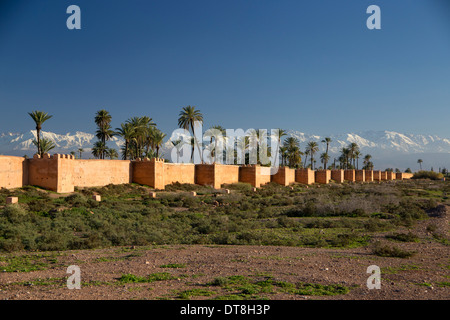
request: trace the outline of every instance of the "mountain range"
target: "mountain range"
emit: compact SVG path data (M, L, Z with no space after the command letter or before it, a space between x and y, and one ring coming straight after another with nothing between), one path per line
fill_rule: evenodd
M436 171L439 167L450 167L450 139L440 137L434 135L404 134L391 131L367 131L363 132L329 135L332 141L330 145L329 152L332 160L339 155L340 149L353 142L358 144L363 155L371 154L376 169L397 168L403 170L409 167L414 171L418 169L417 161L420 157L423 161L422 168L430 170L432 166ZM91 151L92 146L96 139L94 134L82 132L59 134L42 131L42 136L53 141L57 146L51 153L69 153L74 150L79 155L78 149L83 149L82 158L92 158ZM31 130L23 133L0 133L0 154L7 155L23 156L25 155L32 156L36 150L32 142L36 136L36 130ZM293 130L287 130L287 136L298 138L302 150L304 150L307 142L316 141L319 145L322 153L326 145L321 142L325 136L308 134ZM109 147L120 149L124 142L120 137L114 137L107 143ZM162 151L167 157L170 153L171 145L169 141L163 146Z

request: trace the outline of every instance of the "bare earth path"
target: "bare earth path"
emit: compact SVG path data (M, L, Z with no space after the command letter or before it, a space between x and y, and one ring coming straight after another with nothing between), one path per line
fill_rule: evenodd
M388 242L404 249L416 251L415 255L410 258L379 257L372 254L370 246L352 249L326 249L291 247L259 246L223 246L189 245L134 247L117 247L105 249L72 251L44 253L40 261L46 261L46 266L41 270L26 272L0 272L0 295L0 299L138 299L175 299L180 297L180 292L188 290L213 292L209 294L190 295L190 299L209 299L230 294L230 290L222 287L205 285L218 277L239 276L259 277L294 283L340 284L350 288L349 293L331 296L313 296L280 292L261 293L256 297L287 300L298 299L450 299L449 279L450 271L449 247L433 239L425 228L432 222L448 237L448 214L419 222L414 231L422 240L418 243ZM148 274L170 273L170 278L148 283L125 283L118 280L124 273L144 277ZM66 281L69 276L66 271L68 265L78 265L81 269L82 288L78 290L69 290L66 286ZM369 265L378 265L381 269L381 290L369 290L365 284L369 275L366 271ZM0 271L6 266L5 262L0 263Z

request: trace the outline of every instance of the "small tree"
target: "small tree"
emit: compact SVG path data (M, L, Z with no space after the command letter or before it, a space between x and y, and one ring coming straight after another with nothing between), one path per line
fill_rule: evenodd
M32 142L36 145L38 151L37 152L38 154L42 156L45 152L43 152L42 147L40 135L40 132L42 128L42 124L46 121L52 117L52 116L47 114L47 113L40 111L34 111L30 113L29 112L30 117L34 120L36 127L36 143Z
M418 159L417 162L417 164L418 162L420 166L420 170L422 170L422 166L423 160L422 159Z

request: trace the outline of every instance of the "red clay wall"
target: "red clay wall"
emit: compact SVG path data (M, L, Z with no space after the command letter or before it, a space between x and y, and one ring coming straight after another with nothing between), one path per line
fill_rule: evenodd
M260 185L264 185L271 182L271 168L269 167L262 167L261 165L260 170Z
M347 181L354 182L356 181L356 177L355 170L351 169L347 170L344 170L344 179Z
M315 182L317 183L324 184L328 184L331 178L331 171L329 170L317 170L315 173Z
M195 183L201 185L209 185L214 187L215 180L214 178L215 174L214 165L210 164L196 164L195 167Z
M57 158L58 168L58 173L57 192L62 193L73 192L75 184L74 185L73 179L74 167L75 161L73 156L65 155L53 155ZM97 172L97 177L99 174Z
M271 168L254 165L241 167L232 165L212 164L195 165L191 164L176 164L166 163L161 159L137 161L109 160L75 160L72 156L55 154L51 158L48 154L41 158L36 156L32 159L25 160L21 157L0 156L0 187L9 188L18 188L28 184L35 185L62 193L73 192L74 187L85 187L102 186L110 184L124 184L132 182L148 185L157 189L164 189L166 185L176 182L183 183L210 185L218 189L223 184L235 183L240 181L249 183L256 187L272 181L282 185L288 185L296 181L304 184L319 183L328 183L331 178L340 184L344 179L350 181L363 181L401 179L410 179L413 174L375 171L355 170L320 170L315 172L309 169L302 169L294 170L287 167L280 167L275 175L270 175Z
M398 180L411 179L413 175L412 173L396 173L396 179Z
M33 159L28 159L28 183L30 184L61 193L74 192L73 175L73 156L63 155L56 154L52 156L45 154L42 158L36 155Z
M214 188L218 189L219 187L220 189L222 184L230 184L239 182L239 166L235 165L214 164L215 168L215 184Z
M303 184L307 184L307 185L315 183L315 172L312 170L308 168L309 169L296 169L295 172L295 181Z
M365 170L356 170L355 173L355 180L359 182L364 182L365 180Z
M195 183L195 164L171 163L164 163L164 184L165 186L176 182L180 183L193 184Z
M75 187L93 187L104 186L110 184L126 184L132 182L132 168L131 161L127 160L72 160L73 164L73 178L72 182Z
M277 173L271 176L271 182L274 182L281 185L287 186L290 184L295 182L295 170L288 167L279 167Z
M5 156L0 156L0 188L8 188L6 189L20 188L28 184L28 163L25 158L21 157Z
M162 160L152 159L150 160L146 159L141 161L142 160L133 161L131 165L132 169L131 178L132 182L133 182L149 186L156 189L165 189L164 178L164 163Z
M381 176L382 178L381 172L380 170L376 170L374 171L373 172L373 180L376 181L381 181Z
M368 182L373 182L374 178L373 171L371 170L365 170L365 181Z
M195 183L202 185L210 185L217 189L221 188L222 184L228 184L235 183L239 182L239 166L235 165L211 164L195 164Z
M260 187L261 183L260 182L260 166L252 165L244 165L239 168L239 182L248 183L252 185L254 187Z
M29 172L29 184L34 186L38 186L47 189L58 192L57 188L58 182L58 166L56 160L47 156L44 158L39 158L29 159L29 164L28 168Z
M344 170L331 170L331 179L335 181L337 183L343 183L344 181Z

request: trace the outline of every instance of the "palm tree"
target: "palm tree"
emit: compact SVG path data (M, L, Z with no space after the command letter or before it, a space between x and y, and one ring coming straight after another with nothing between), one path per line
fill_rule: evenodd
M423 160L422 159L418 159L417 162L417 164L418 162L420 166L420 170L422 170L422 166Z
M122 137L125 141L124 151L122 155L122 159L127 160L128 153L128 149L130 142L131 139L133 138L134 130L133 126L129 123L125 123L125 124L122 123L120 128L116 128L116 135Z
M371 161L372 156L369 154L367 154L364 158L364 162L363 162L365 166L364 167L365 170L370 170L371 167L373 167L373 165Z
M280 149L279 150L281 157L281 166L285 166L285 161L287 157L287 147L283 146L282 146L278 148Z
M326 137L320 142L325 143L326 143L326 152L324 153L328 154L329 146L329 145L332 141L331 138L327 137Z
M106 147L106 141L112 139L110 138L114 135L114 131L111 128L110 124L112 118L108 111L107 111L103 109L98 111L97 112L94 120L98 128L96 132L96 136ZM104 151L100 156L100 159L104 159L106 150L105 148Z
M320 157L321 161L324 165L324 168L326 171L327 167L327 162L328 162L330 157L329 156L325 151L324 153L322 153Z
M278 135L276 136L277 140L277 149L281 154L281 148L280 150L281 142L282 137L287 135L286 131L280 128L278 130ZM282 158L282 153L281 156Z
M355 154L358 150L359 152L359 145L358 147L357 143L351 143L348 147L348 148L350 151L350 157L353 161L353 167L356 167L356 163L355 161L356 157Z
M79 159L83 158L82 157L82 153L84 152L84 149L83 148L79 148L78 150L79 154Z
M111 160L116 159L118 158L118 154L116 149L112 148L107 148L105 151L106 154Z
M76 156L76 152L75 151L71 151L70 154L75 157Z
M214 158L213 163L215 163L215 156L217 148L217 137L214 137L214 148L215 149L211 150L211 157L213 160ZM217 126L213 126L209 129L213 129L219 131L220 131L223 136L226 135L226 129L219 125L215 125ZM212 143L213 137L214 136L211 136L210 143Z
M326 137L320 142L325 143L326 143L326 152L325 150L326 156L327 154L326 160L324 164L324 168L325 170L327 166L326 166L329 159L328 152L329 148L329 144L333 141L330 139L332 138Z
M314 161L314 154L319 151L319 149L317 143L313 141L310 141L307 145L307 150L309 151L311 162L311 169L315 170L314 169L313 163Z
M304 166L305 169L306 167L307 160L309 153L310 155L310 151L308 149L307 147L304 153L305 157Z
M351 153L351 150L348 148L343 147L341 150L342 162L344 165L345 169L349 169L349 161Z
M51 140L46 138L42 138L39 142L37 140L33 140L32 143L39 148L41 153L40 154L42 157L45 153L49 153L48 152L56 147L56 144L52 141Z
M175 141L171 141L174 147L176 148L177 152L177 163L179 163L179 155L182 144L182 140L180 139L179 139Z
M187 107L183 107L182 110L179 115L178 121L178 125L179 127L189 131L190 128L194 137L195 142L199 151L200 155L201 162L203 163L203 160L202 151L200 150L198 142L194 134L194 123L197 122L203 123L203 116L200 111L195 109L195 106L192 106L188 105ZM193 156L194 150L192 153L192 158Z
M361 154L362 153L358 150L356 150L354 156L355 156L357 165L356 166L357 170L359 170L359 158Z
M153 135L153 143L155 147L156 151L156 157L159 158L159 150L162 145L164 141L163 141L166 136L164 133L157 129L155 129Z
M103 155L105 155L107 148L105 144L101 141L96 141L92 149L92 154L97 158L102 159Z
M293 137L288 137L284 142L284 146L286 149L286 155L289 162L289 167L297 167L300 162L301 164L301 155L304 155L303 154L300 150L299 143L298 139Z
M36 138L37 144L36 144L38 151L37 153L42 156L43 154L40 141L41 141L40 136L40 132L42 128L43 123L51 118L52 116L47 113L40 111L34 111L30 113L28 113L30 116L34 121L36 125Z
M125 139L126 144L124 148L122 148L122 157L125 158L129 155L131 159L139 158L144 156L144 149L147 157L153 155L155 147L153 140L154 131L156 130L156 125L151 118L145 116L141 117L133 117L127 120L126 123L121 125L121 128L117 128L115 131ZM149 152L150 148L152 149L152 153Z

